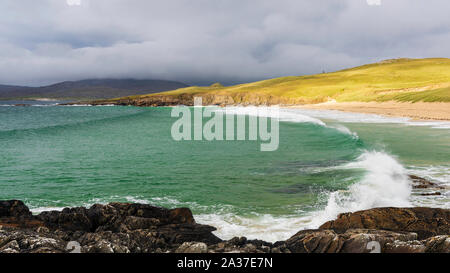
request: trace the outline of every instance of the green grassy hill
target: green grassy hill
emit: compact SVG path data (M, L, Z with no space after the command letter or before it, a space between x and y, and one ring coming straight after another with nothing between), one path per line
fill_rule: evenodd
M335 100L339 102L352 101L391 101L414 102L420 101L431 102L450 102L450 59L442 58L432 59L393 59L335 72L305 76L291 76L226 87L219 84L215 84L209 87L200 87L196 86L160 93L115 99L123 103L135 101L139 101L143 104L154 105L162 105L179 102L186 104L194 96L201 96L207 99L207 103L214 104L294 104L317 103Z

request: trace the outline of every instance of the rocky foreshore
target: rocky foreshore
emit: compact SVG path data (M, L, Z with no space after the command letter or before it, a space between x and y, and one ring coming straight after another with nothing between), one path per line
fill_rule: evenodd
M184 93L178 95L158 94L154 94L147 96L136 96L113 99L83 101L61 104L62 105L81 105L86 104L96 106L107 105L130 106L149 107L172 106L177 106L181 105L190 106L194 106L194 97L201 97L203 105L230 106L230 105L241 106L247 106L251 105L255 106L266 105L301 105L306 103L300 98L286 98L274 96L269 96L263 98L257 95L246 94L244 95L235 94L234 96L229 95L211 94L194 94Z
M222 240L213 234L215 227L197 224L189 208L166 209L145 204L125 203L112 203L105 205L96 204L89 208L80 207L74 208L66 208L61 211L47 211L34 216L21 200L0 201L0 253L63 253L67 252L98 253L231 253L361 253L377 251L384 253L450 253L450 210L434 208L379 208L339 215L337 219L326 223L316 230L302 230L287 240L274 243L270 243L259 240L248 240L243 237L237 237L227 241Z

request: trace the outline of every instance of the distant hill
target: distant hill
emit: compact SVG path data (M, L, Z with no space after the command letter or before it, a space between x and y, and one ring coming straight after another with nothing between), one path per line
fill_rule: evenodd
M107 99L117 97L152 93L183 88L189 86L180 82L160 80L146 80L124 79L88 79L77 81L67 81L47 86L37 87L14 86L4 85L0 85L0 99L36 99L40 98L61 99L77 100L86 99Z
M194 96L202 97L204 104L226 105L235 104L252 105L275 104L286 105L320 103L330 101L344 102L349 101L367 102L371 101L430 102L450 102L450 59L442 58L428 59L393 59L330 73L302 76L292 76L272 79L226 87L219 84L205 87L194 86L161 93L126 97L105 101L96 101L97 104L111 103L116 104L126 104L146 106L169 105L181 104L192 105Z

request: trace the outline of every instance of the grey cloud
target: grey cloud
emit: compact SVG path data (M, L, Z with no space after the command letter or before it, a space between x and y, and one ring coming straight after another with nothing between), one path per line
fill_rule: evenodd
M40 85L65 80L99 77L117 77L152 78L177 80L192 84L207 84L212 82L235 83L282 76L309 74L335 70L388 58L401 57L449 57L450 53L450 3L445 0L382 0L382 6L369 6L365 0L279 0L182 0L160 1L132 0L81 0L82 6L68 6L65 0L1 0L0 5L0 83Z

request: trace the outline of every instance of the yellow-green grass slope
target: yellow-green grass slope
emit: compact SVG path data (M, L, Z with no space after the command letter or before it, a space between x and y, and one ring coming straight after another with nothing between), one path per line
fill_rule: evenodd
M226 103L230 103L230 97L233 103L259 104L266 103L296 104L317 103L333 100L340 102L356 101L365 102L373 101L428 102L450 102L450 59L442 58L435 58L431 59L393 59L335 72L306 76L291 76L226 87L217 84L207 87L194 86L161 93L147 95L127 97L127 99L150 99L156 96L180 97L193 96L228 98L222 100Z

